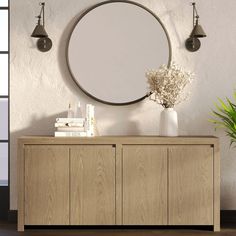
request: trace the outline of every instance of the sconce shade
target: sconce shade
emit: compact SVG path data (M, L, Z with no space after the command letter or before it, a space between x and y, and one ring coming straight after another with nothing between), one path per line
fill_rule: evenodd
M199 26L198 22L194 27L190 35L190 38L199 38L206 37L206 34L201 26L200 24Z
M45 30L43 26L44 25L38 24L37 24L32 34L31 33L31 37L40 38L48 37L48 35Z

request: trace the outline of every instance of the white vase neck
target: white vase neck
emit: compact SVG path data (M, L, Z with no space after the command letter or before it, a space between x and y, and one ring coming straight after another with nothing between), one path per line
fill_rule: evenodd
M170 111L174 110L174 108L164 108L164 110Z

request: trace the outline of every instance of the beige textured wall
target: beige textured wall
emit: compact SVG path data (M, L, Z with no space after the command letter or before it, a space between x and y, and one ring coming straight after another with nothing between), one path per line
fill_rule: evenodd
M74 83L68 71L65 58L65 47L71 27L81 12L88 7L100 1L96 0L46 0L46 28L53 42L53 49L47 53L40 53L36 48L34 39L30 37L36 21L35 17L39 12L38 0L11 0L11 59L10 107L11 145L11 190L11 199L10 204L12 209L17 209L16 162L16 145L18 136L31 134L40 135L53 135L53 125L55 118L64 113L69 102L76 102L79 98L83 106L87 103L93 103L96 107L96 115L99 130L101 135L125 135L129 134L148 135L154 135L158 133L158 124L161 107L148 100L132 105L120 107L101 104L84 95ZM192 86L190 99L176 107L179 117L180 133L184 135L220 135L222 160L221 168L222 172L222 184L221 189L222 209L236 209L236 149L229 149L229 142L222 131L215 132L213 127L208 121L210 109L217 97L231 96L233 90L236 86L236 68L235 64L236 46L236 16L235 12L236 6L236 0L223 1L219 0L198 0L197 5L200 16L200 22L209 36L201 41L203 46L197 53L189 53L183 45L191 30L192 24L192 10L188 0L139 0L138 2L153 10L163 22L169 33L173 48L173 59L184 67L194 71L196 75L196 79Z

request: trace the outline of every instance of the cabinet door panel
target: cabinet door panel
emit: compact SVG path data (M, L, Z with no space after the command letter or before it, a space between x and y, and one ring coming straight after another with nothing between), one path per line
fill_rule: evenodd
M69 225L69 150L67 147L52 145L30 145L25 147L25 225Z
M153 145L125 145L123 148L123 225L167 225L167 148Z
M211 146L203 145L189 145L187 146L177 146L169 148L169 225L213 225L213 149Z
M110 145L82 145L78 147L71 148L70 176L71 182L70 198L71 202L71 207L70 211L71 215L71 225L108 225L115 224L115 149Z

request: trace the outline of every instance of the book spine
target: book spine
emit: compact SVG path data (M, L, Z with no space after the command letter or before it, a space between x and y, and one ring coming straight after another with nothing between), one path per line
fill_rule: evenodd
M59 127L58 126L57 131L62 131L77 132L85 132L85 127Z
M87 104L86 107L86 124L87 136L94 136L94 106L90 104Z
M55 123L55 127L84 127L85 126L85 122L77 123L79 122L75 123L76 122L68 123L57 123L59 122Z
M87 136L86 132L75 132L77 131L73 132L69 132L55 131L55 137L85 137Z
M85 118L56 118L56 122L67 123L72 123L70 122L78 123L85 122Z
M95 132L95 123L94 110L94 106L91 106L90 109L90 116L91 122L90 120L91 126L91 136L94 136L95 134L94 130Z
M90 136L90 134L89 131L90 133L89 128L89 108L90 104L86 104L86 128L87 136Z

